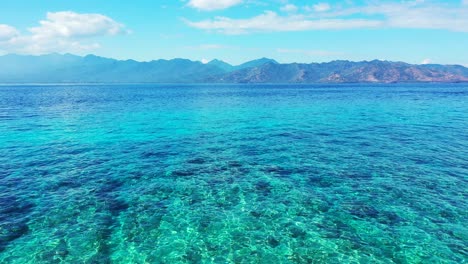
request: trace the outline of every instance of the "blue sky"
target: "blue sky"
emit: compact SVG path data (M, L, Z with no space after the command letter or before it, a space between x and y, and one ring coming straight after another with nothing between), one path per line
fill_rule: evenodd
M123 1L95 0L3 0L0 4L0 54L15 53L25 54L68 53L83 55L92 54L120 59L133 59L144 61L163 58L168 59L179 57L195 60L206 61L216 58L235 64L262 57L268 57L283 62L320 62L341 59L356 61L378 59L415 63L468 64L468 0L437 1L432 0L379 1L373 0L365 1L345 0L341 1L311 0L153 0Z

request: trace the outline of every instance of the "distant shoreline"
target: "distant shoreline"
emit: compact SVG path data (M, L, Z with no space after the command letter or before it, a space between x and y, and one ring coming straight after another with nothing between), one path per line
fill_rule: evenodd
M468 82L468 68L458 65L418 64L375 60L355 62L344 60L339 60L321 63L295 63L283 64L271 59L263 58L247 62L240 65L232 65L219 60L214 60L204 63L186 59L158 60L147 62L139 62L131 60L124 61L89 55L84 57L67 54L51 54L39 56L5 55L0 57L0 83L43 84L95 84L103 83L130 84L135 83L158 84L241 84L245 83L262 84L297 84L380 83L384 84L393 83L451 83Z
M468 84L468 81L461 81L459 82L394 82L390 83L378 82L359 82L337 83L269 83L156 83L148 82L126 83L105 82L93 83L0 83L0 86L79 86L83 85L92 86L109 86L132 85L161 85L176 86L180 85L197 86L213 86L217 85L226 86L246 86L257 85L272 86L279 85L300 86L304 86L335 85L339 86L350 85L380 85L384 86L403 85L430 84Z

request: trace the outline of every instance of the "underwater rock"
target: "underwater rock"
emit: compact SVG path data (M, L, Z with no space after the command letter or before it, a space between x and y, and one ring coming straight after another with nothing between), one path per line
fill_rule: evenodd
M73 179L65 179L59 182L58 183L56 187L57 189L61 188L72 189L80 187L82 184L79 180Z
M280 166L272 165L273 166L268 166L262 169L262 171L267 172L265 173L270 173L278 175L283 177L291 175L293 173L291 170L284 168Z
M292 225L289 230L291 234L291 237L295 238L299 238L303 239L307 235L306 231L305 231L301 228L295 225Z
M191 205L195 205L195 204L203 202L205 200L205 196L201 193L196 191L194 192L193 192L189 198L189 204ZM166 207L167 209L167 206Z
M97 190L96 195L99 197L106 197L109 195L113 195L116 190L122 186L123 186L123 180L112 179L108 179L100 183L100 188Z
M88 152L93 150L92 148L86 147L73 147L75 148L71 148L61 149L60 151L61 153L59 154L72 155L77 155Z
M164 158L170 156L175 154L173 152L165 151L156 151L158 152L150 151L146 151L142 153L141 152L141 157L146 159L147 158Z
M214 260L214 263L228 263L228 260L227 262L226 258L218 256L218 258L217 256Z
M18 197L14 196L0 196L0 251L4 249L10 242L17 239L21 237L29 232L29 228L27 224L29 214L32 210L33 204L26 201L21 201Z
M270 247L274 248L278 246L279 244L280 246L280 243L275 237L271 236L269 236L267 240L269 245L270 245Z
M329 211L331 207L330 203L323 199L317 198L308 198L304 203L307 208L307 209L312 210L316 212L327 212Z
M55 253L57 255L61 257L61 258L65 258L67 255L68 257L69 251L65 249L66 250L56 250Z
M255 185L256 190L260 192L264 195L267 195L271 193L272 187L270 183L262 180L258 182Z
M201 263L202 261L202 257L201 252L200 250L193 247L190 247L190 248L186 250L185 255L183 256L185 260L186 260L190 263Z
M206 229L210 226L212 222L211 218L210 218L206 216L205 216L201 218L199 222L199 227L201 230L205 230Z
M21 214L30 212L33 207L33 204L27 201L22 200L18 197L16 196L6 195L4 196L0 196L0 220L4 219L4 218L8 217L9 214Z
M373 206L367 205L362 205L358 204L353 206L352 207L350 211L351 214L360 218L377 218L379 214L379 211L374 208Z
M67 243L66 244L65 240L61 239L58 246L55 249L55 255L59 256L60 258L64 258L68 256L69 252L68 250Z
M192 171L186 170L175 170L170 173L171 176L179 177L183 177L192 176L196 174Z
M125 211L129 208L129 204L124 201L117 199L113 199L109 201L108 202L108 208L112 215L118 215L120 212Z
M242 149L242 155L247 156L257 156L261 154L263 154L256 148L249 147L249 148Z
M393 212L384 211L380 213L380 216L378 220L381 223L389 225L395 225L400 223L405 219L403 219L397 214Z
M329 177L313 175L308 177L308 182L313 185L316 186L324 188L333 186L333 182L330 180L333 180Z
M323 223L320 223L316 226L320 228L320 233L322 237L332 239L336 239L341 238L344 232L350 230L350 226L341 220L335 219L334 220L334 216L329 216L329 217L325 219Z
M212 173L221 173L229 170L230 169L226 166L214 166L216 167L212 168Z
M235 168L244 166L241 164L243 163L241 163L237 161L229 161L228 164L229 167L233 167Z
M237 169L238 173L242 175L243 176L244 176L250 173L250 169L249 168L241 167L237 167Z
M468 233L467 233L465 228L461 226L450 226L450 228L445 230L445 234L446 233L451 236L462 241L468 241Z
M264 213L259 210L254 210L250 212L250 216L251 215L257 218L261 217L263 214Z
M229 184L233 184L235 182L235 178L233 177L229 177L224 181Z
M294 135L293 133L285 132L280 132L282 133L278 133L273 136L284 137L293 137Z
M459 254L463 256L466 256L468 254L468 250L466 246L462 243L457 243L456 241L452 243L450 243L447 245L450 249L453 252Z
M230 190L230 195L234 195L238 196L241 191L241 190L240 186L236 185L234 185Z
M328 230L321 233L321 235L323 238L332 239L337 239L341 237L341 232L339 230L333 229L335 230Z
M371 172L367 171L346 171L342 173L340 173L340 177L348 179L369 180L370 178L371 180L373 176Z
M451 220L452 222L457 217L456 213L449 209L444 209L440 211L439 214L442 218Z
M263 171L268 172L278 172L282 170L283 169L279 166L271 165L272 166L268 166L263 169Z
M198 157L196 158L194 158L187 160L187 163L192 164L202 164L206 163L206 160L204 158Z
M19 223L14 223L4 224L0 225L0 251L4 249L10 242L17 239L21 237L29 232L29 228L27 224L22 222L17 222Z

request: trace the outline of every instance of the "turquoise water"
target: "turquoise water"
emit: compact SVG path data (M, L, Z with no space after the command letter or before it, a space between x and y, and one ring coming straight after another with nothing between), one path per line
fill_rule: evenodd
M226 85L186 85L0 86L0 263L467 263L468 243L468 85L459 84L383 85L357 85Z

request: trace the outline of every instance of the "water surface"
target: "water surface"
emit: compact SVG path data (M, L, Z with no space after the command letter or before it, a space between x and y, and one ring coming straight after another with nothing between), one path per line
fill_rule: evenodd
M468 84L430 84L394 85L112 85L0 86L0 263L348 263L465 263L467 259L468 237L468 187Z

